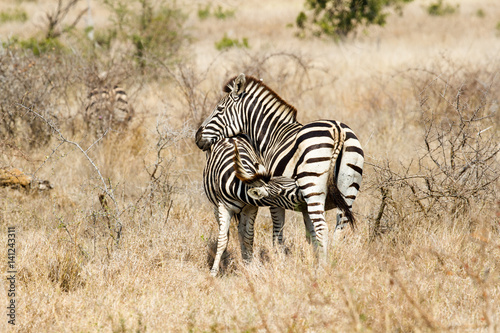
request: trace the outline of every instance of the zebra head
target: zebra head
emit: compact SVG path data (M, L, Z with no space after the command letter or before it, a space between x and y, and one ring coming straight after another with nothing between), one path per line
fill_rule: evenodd
M248 184L250 188L249 188L247 192L250 197L256 200L267 198L272 200L280 197L284 200L286 200L293 203L297 203L303 201L303 198L299 188L295 180L291 178L280 176L276 177L273 177L265 181L258 185Z
M238 148L238 144L234 140L234 152L233 159L235 174L238 179L247 185L248 189L247 194L255 200L265 199L274 200L281 200L281 202L287 202L292 203L292 206L304 201L299 187L294 179L282 176L272 177L263 165L259 161L259 157L251 150L245 149L246 153L250 155L254 154L251 158L253 165L254 171L250 172L245 167L242 161Z
M195 139L198 147L204 151L205 151L214 143L224 137L231 137L241 133L242 130L240 121L238 121L238 114L241 108L241 103L240 102L245 92L246 84L245 74L240 74L240 75L232 79L225 85L224 90L225 94L222 99L218 102L217 106L212 112L210 116L205 120L197 131Z

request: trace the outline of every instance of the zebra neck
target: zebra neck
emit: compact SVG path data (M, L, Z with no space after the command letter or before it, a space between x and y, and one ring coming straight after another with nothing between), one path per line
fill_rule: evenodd
M256 152L263 161L266 168L270 168L276 162L274 157L281 155L280 152L294 143L297 134L302 127L303 126L299 123L295 121L290 123L283 123L279 122L275 124L267 124L266 122L250 126L246 131L248 138Z
M272 90L261 82L252 78L248 84L242 102L242 115L241 119L243 130L250 140L254 148L262 158L266 159L266 156L275 151L287 141L290 136L294 136L298 132L294 128L300 128L301 124L296 121L296 109L285 101Z

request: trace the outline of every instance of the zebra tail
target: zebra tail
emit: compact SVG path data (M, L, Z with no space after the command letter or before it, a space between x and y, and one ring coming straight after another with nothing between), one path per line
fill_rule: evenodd
M356 220L349 205L345 200L344 196L337 186L338 170L337 164L341 165L340 164L343 157L343 151L345 147L346 136L346 132L340 128L342 127L340 123L337 127L338 131L338 144L333 154L333 161L331 165L330 174L331 179L328 184L328 191L331 196L331 200L336 207L341 210L344 215L347 219L352 228L355 228Z
M343 195L338 188L336 183L334 182L329 184L328 189L329 194L331 194L331 199L336 207L341 210L344 215L348 220L348 221L352 228L355 228L356 224L356 220L349 206L345 200Z
M234 142L234 153L233 158L235 173L236 177L240 180L246 184L250 185L252 187L256 187L263 186L270 178L270 176L263 165L257 162L255 164L256 172L253 174L249 173L245 168L242 161L236 142Z

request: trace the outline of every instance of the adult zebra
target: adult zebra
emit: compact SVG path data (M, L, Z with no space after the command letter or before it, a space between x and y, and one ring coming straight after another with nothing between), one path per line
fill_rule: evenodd
M328 226L325 220L325 211L338 207L341 211L337 216L337 225L348 223L354 225L355 221L352 211L352 206L361 185L364 156L361 146L354 132L345 124L331 120L321 120L302 125L296 121L296 109L287 103L260 80L241 74L227 82L223 89L226 94L222 98L213 112L202 124L196 134L196 143L200 149L206 150L220 138L233 136L242 133L247 135L253 147L263 162L264 167L273 176L286 176L296 180L306 203L306 209L302 210L306 225L313 223L314 232L311 236L322 249L322 258L326 259L328 240ZM284 217L284 209L279 212Z
M238 228L241 248L244 259L250 259L253 251L254 222L259 206L271 206L283 209L295 209L304 203L299 189L294 179L283 177L271 177L261 163L260 158L256 155L252 146L245 136L241 135L232 138L225 138L212 145L207 151L207 161L203 175L204 190L209 200L214 206L214 211L219 227L216 256L211 271L211 275L215 276L218 271L222 255L227 246L229 226L232 217L236 216L239 223ZM273 241L282 242L282 225L276 224L281 222L273 218ZM270 212L275 215L272 207Z

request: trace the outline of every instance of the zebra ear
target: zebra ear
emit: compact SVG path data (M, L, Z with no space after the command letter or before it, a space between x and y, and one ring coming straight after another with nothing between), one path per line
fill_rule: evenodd
M245 91L246 83L246 78L244 73L241 73L234 81L233 89L232 94L235 95L239 95Z
M269 193L265 188L261 187L256 187L248 190L248 195L255 200L259 200L261 199L269 196Z

